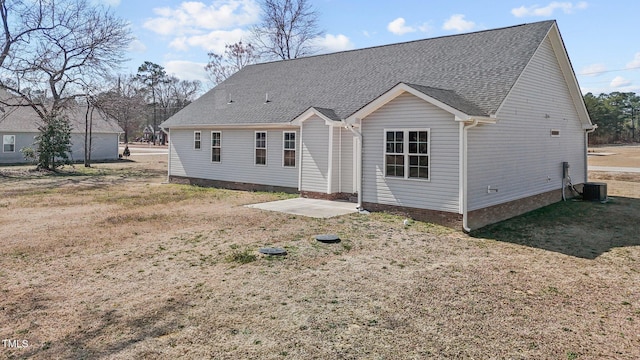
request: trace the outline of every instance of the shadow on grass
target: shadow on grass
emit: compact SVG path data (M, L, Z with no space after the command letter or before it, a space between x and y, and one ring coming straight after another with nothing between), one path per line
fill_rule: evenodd
M24 359L33 357L44 358L92 359L101 358L108 358L126 350L145 340L156 339L179 331L186 326L177 319L183 319L187 317L187 312L191 307L186 298L167 298L166 303L159 306L150 308L136 316L128 316L125 310L118 309L85 310L83 316L86 320L87 325L65 334L62 338L53 338L28 348L16 355ZM162 356L162 348L158 351L141 349L148 356L142 356L148 358L156 358Z
M613 197L606 203L571 200L554 204L511 219L470 232L472 237L484 238L543 249L581 258L594 259L600 255L614 248L634 246L640 246L640 199L619 197Z

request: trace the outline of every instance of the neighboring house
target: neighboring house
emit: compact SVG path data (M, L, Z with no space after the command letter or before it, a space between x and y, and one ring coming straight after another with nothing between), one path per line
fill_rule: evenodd
M2 145L0 152L0 164L24 163L25 160L20 150L26 147L35 148L34 137L40 133L38 129L41 120L35 111L30 107L22 107L4 106L0 112L0 141ZM118 148L119 136L123 131L113 120L108 118L98 111L94 109L92 118L91 143L91 159L95 161L100 160L117 160L119 156ZM71 161L83 161L85 144L85 121L86 107L78 107L66 111L72 127L71 139L72 149L70 156Z
M571 65L555 21L545 21L530 24L290 60L247 66L160 125L171 135L168 173L170 181L246 189L267 189L299 191L302 196L353 199L364 209L408 212L414 218L473 229L561 200L564 185L563 162L568 162L573 183L579 188L587 179L587 135L594 127L589 118Z

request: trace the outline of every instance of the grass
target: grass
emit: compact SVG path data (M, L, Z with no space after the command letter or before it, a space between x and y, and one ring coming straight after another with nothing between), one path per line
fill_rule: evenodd
M28 339L29 347L22 349L0 348L0 358L196 358L325 359L469 358L640 359L640 293L640 245L637 234L639 198L616 196L607 204L567 201L468 234L420 221L404 226L402 217L381 213L348 215L330 219L314 219L247 208L242 205L292 196L287 194L253 193L165 184L161 164L99 164L80 175L10 176L0 178L0 268L0 333L4 339ZM286 257L260 256L256 250L267 245L287 249ZM333 245L316 242L314 234L338 233L342 241Z

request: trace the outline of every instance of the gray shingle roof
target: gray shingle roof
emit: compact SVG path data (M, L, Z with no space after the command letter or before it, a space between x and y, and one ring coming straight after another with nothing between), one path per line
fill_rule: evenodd
M41 123L41 120L37 114L31 107L25 106L0 106L3 110L0 110L0 132L13 132L17 133L28 132L39 132L38 127ZM97 111L93 112L92 133L120 133L124 132L120 126L112 119ZM79 106L68 110L65 113L69 118L72 128L72 133L84 133L85 129L85 117L86 107ZM3 91L0 91L0 96L4 99L8 99L13 104L12 97Z
M290 121L311 107L334 119L345 119L399 83L404 83L468 115L487 116L494 114L555 22L545 21L504 28L435 38L303 58L247 66L163 123L162 127L201 125L280 123Z

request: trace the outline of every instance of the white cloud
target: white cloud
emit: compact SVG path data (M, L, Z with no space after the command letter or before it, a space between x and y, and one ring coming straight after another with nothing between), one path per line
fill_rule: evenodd
M555 10L561 10L566 14L570 14L577 10L582 10L588 8L588 3L583 1L576 3L575 5L571 2L555 2L555 1L548 4L547 6L541 7L538 5L534 5L529 7L523 6L511 10L512 14L517 17L530 17L534 16L543 17L551 17Z
M443 26L443 30L453 30L459 32L469 31L474 29L476 26L475 22L465 20L465 15L459 14L453 14L450 18L446 20Z
M387 29L392 33L396 35L402 35L406 33L415 32L416 30L415 28L408 26L406 26L404 18L401 17L394 20L387 25Z
M225 31L221 30L199 35L185 36L177 37L168 45L173 49L181 51L186 51L193 47L199 47L206 51L212 51L221 55L224 52L226 44L232 44L246 39L250 37L250 33L246 30L239 29L235 29L230 31Z
M154 8L153 11L157 16L144 22L144 27L156 33L163 35L179 35L200 34L204 31L218 30L239 27L249 25L255 23L259 20L260 8L258 4L252 0L214 0L210 5L197 1L185 1L175 8L166 7Z
M598 64L594 64L588 65L582 68L582 69L578 75L589 76L597 76L604 72L608 71L607 70L606 66L603 64L596 63Z
M639 52L637 53L636 53L633 60L626 65L626 67L627 69L631 69L640 68L640 52Z
M427 23L423 23L423 24L418 27L418 28L421 32L426 33L431 32L429 31L433 30L433 29L431 25Z
M97 4L103 4L112 7L117 7L121 2L121 0L94 0L93 2Z
M610 87L615 88L620 88L629 86L633 83L631 81L620 76L617 76L611 81L610 86Z
M205 69L206 63L193 62L189 61L179 60L173 60L165 63L164 66L165 70L169 75L173 75L182 80L199 80L205 83L209 80L208 79Z
M341 34L335 35L327 34L323 37L314 39L312 43L315 46L321 48L320 52L325 53L343 51L353 49L354 45L351 41L347 36Z

